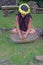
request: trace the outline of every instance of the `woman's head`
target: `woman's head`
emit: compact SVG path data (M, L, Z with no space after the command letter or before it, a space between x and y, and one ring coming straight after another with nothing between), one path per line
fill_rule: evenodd
M19 11L23 17L28 14L30 13L30 6L29 5L25 3L26 4L21 4L19 7Z

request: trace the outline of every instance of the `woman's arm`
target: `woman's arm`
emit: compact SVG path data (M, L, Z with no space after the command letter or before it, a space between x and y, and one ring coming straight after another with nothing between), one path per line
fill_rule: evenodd
M22 35L20 30L18 20L19 22L18 17L17 15L16 17L16 23L17 31L19 35L20 39L22 39Z

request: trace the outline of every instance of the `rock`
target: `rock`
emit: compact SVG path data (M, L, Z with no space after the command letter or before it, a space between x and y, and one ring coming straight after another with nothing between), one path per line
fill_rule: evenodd
M37 3L34 1L29 1L28 4L30 6L31 10L32 13L36 13L36 10L38 7Z
M43 38L43 28L37 28L36 30L39 36L39 37Z
M8 61L10 60L2 60L0 63L0 65L13 65Z
M37 65L43 65L43 63L37 63Z
M16 43L23 43L35 41L38 37L39 36L35 33L36 34L29 34L27 38L21 40L18 35L19 34L13 34L15 33L11 34L10 33L10 37L12 40L13 41Z
M29 65L37 65L35 64L32 62L31 61Z
M3 16L6 17L8 16L8 11L7 10L3 10Z
M39 62L42 62L43 64L43 56L36 56L35 59L36 60Z

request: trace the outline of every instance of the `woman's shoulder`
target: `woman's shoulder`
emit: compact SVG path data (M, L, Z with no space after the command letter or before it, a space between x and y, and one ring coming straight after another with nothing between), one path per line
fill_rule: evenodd
M26 15L29 17L30 18L32 18L32 17L30 13Z
M16 16L19 16L20 14L21 13L17 12Z

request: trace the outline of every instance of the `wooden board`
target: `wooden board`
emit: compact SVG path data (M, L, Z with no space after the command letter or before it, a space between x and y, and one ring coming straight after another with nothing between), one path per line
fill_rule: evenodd
M19 6L17 5L9 5L5 6L2 6L2 9L18 9Z

